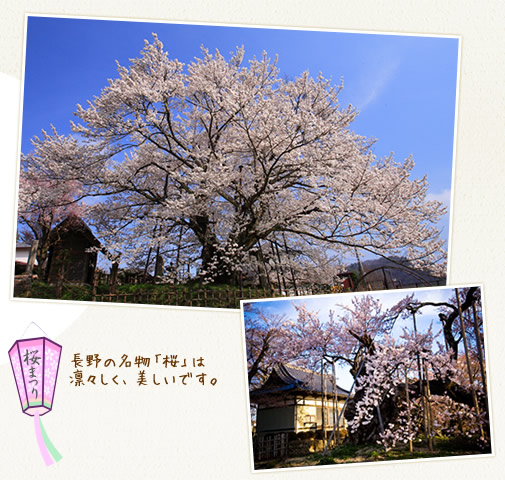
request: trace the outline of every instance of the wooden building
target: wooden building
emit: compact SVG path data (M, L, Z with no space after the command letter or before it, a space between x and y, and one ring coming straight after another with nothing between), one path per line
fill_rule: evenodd
M15 270L15 275L25 274L28 263L31 259L30 258L30 254L34 255L35 252L32 252L32 245L24 243L16 243ZM33 263L35 264L37 263L35 258L33 258Z
M274 366L272 372L263 386L250 392L251 404L257 405L256 420L256 434L262 434L284 432L298 433L322 430L332 430L349 392L335 385L333 377L329 375L324 375L305 369L286 364L279 363ZM341 429L345 428L346 424L342 416L339 424Z
M49 283L56 283L61 280L67 282L84 283L91 284L92 282L97 260L97 251L91 252L87 250L93 247L99 247L100 244L84 221L79 217L72 215L64 220L53 229L50 234L50 238L51 246L49 250L47 273L47 279Z

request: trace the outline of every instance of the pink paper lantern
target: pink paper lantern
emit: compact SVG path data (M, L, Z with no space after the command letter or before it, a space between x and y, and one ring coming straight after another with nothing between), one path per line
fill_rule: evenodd
M17 340L9 351L9 355L23 413L34 417L35 433L42 454L47 465L59 460L61 456L49 439L39 417L52 410L55 389L62 347L58 344L44 337L40 337L22 340Z
M55 388L59 365L61 350L61 346L44 337L16 341L9 351L11 363L23 412L28 415L33 416L37 413L40 417L52 409Z

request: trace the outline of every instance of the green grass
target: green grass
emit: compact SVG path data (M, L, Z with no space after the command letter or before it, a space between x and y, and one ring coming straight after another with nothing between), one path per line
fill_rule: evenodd
M330 451L330 457L344 460L355 457L358 451L363 448L363 445L354 445L350 443L346 443Z
M256 464L257 469L294 467L351 463L358 463L380 461L418 459L490 453L490 449L484 450L480 449L475 440L463 438L436 437L434 441L434 450L430 452L421 438L414 442L413 452L409 451L408 445L402 445L386 451L379 444L363 444L357 445L346 443L327 452L327 456L317 452L303 457L273 460Z
M29 293L27 292L17 295L21 298L25 298L54 299L82 301L92 301L91 291L91 287L86 285L67 284L63 285L61 298L57 296L57 286L43 282L33 282Z

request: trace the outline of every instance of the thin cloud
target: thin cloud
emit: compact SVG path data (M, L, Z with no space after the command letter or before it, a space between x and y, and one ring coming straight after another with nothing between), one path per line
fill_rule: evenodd
M372 68L367 72L366 79L363 80L362 93L361 100L356 101L356 106L361 112L367 107L377 100L386 89L395 76L401 63L401 58L390 58L386 61L383 61L384 57L380 55L376 64L376 68Z
M426 200L431 201L437 201L441 202L444 206L449 206L451 201L451 190L449 189L445 189L440 192L436 193L428 193L426 196Z

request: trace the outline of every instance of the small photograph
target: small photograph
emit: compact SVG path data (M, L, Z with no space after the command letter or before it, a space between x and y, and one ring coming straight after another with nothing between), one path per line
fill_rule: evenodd
M298 296L342 292L446 285L450 209L460 38L448 36L429 36L146 22L38 16L27 16L16 248L13 297L230 308L239 308L240 299Z
M491 427L488 401L484 323L480 286L453 288L428 288L382 292L367 292L294 298L241 301L241 313L244 324L250 411L251 453L255 470L434 458L491 454Z

